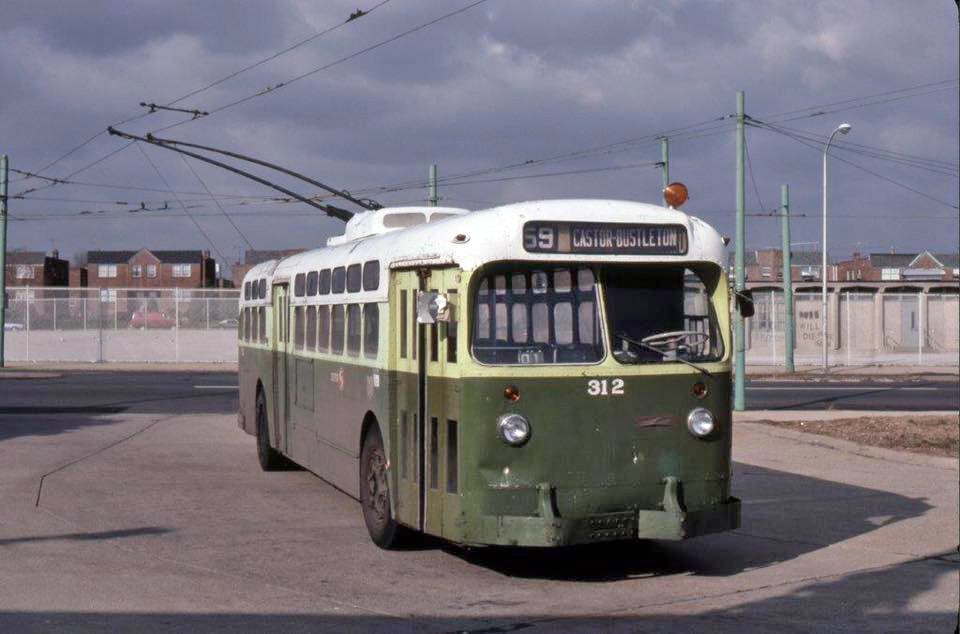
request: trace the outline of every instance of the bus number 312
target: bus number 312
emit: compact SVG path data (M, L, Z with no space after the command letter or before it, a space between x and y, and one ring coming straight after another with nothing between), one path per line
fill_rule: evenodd
M624 395L624 380L620 378L615 378L609 381L606 379L593 379L588 381L587 393L591 396Z

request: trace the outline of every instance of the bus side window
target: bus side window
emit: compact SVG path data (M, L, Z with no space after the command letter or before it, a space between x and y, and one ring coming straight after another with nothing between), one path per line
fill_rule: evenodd
M306 309L306 323L305 344L305 348L309 350L314 350L316 347L316 318L317 306L308 306Z
M295 276L294 287L294 295L301 298L305 293L305 273L300 273Z
M299 349L304 347L305 337L304 306L297 306L294 310L294 330L294 346Z
M417 358L418 332L419 328L417 320L417 291L412 289L411 294L411 359L416 360Z
M342 354L344 347L344 305L334 305L331 310L331 336L331 352L334 354Z
M430 330L429 333L430 358L429 356L430 361L434 362L438 361L438 349L439 345L438 330L438 324L435 322L429 325ZM430 289L432 293L437 293L437 289Z
M323 305L318 308L318 350L325 352L329 350L330 334L330 306Z
M400 328L400 357L405 359L407 356L407 322L408 318L407 309L407 292L405 289L400 291L400 304L399 308L400 314L399 318Z
M379 335L379 306L375 303L368 303L363 306L363 343L364 355L369 358L376 358L378 353Z
M267 343L268 339L266 329L266 318L265 320L266 311L265 307L261 306L258 310L259 329L260 335L260 343Z
M251 309L248 307L244 309L246 313L244 321L244 340L249 343L250 340L251 324L250 313Z
M245 319L244 320L245 309L241 308L239 311L237 334L238 340L243 341L243 331Z
M458 324L457 320L456 289L448 289L450 319L446 324L447 358L447 363L457 363L457 334Z
M350 304L347 308L347 351L350 356L359 356L361 344L362 327L361 320L360 304Z
M347 269L347 277L346 284L348 292L360 292L362 285L362 273L360 264L352 264Z
M259 339L258 323L257 316L257 307L251 307L250 309L251 333L250 338L251 342L256 343Z

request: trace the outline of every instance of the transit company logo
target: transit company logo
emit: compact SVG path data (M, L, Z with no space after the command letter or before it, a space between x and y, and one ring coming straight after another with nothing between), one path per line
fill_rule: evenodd
M338 371L330 373L330 381L336 386L338 390L342 392L344 390L345 382L345 377L343 368L340 368Z

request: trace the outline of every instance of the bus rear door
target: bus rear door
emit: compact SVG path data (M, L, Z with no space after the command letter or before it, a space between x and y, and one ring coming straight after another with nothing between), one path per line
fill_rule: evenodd
M272 363L273 369L272 374L273 428L271 436L277 440L276 449L289 456L286 425L288 404L287 365L289 354L289 304L286 284L273 285L272 297L273 307L272 338L273 342Z

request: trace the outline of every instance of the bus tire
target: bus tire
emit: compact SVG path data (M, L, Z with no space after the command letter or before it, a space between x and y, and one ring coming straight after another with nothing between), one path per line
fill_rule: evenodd
M274 471L283 469L286 463L282 455L270 446L269 431L266 401L263 392L259 390L256 401L256 436L258 460L263 471Z
M360 500L365 523L372 541L381 548L388 549L396 544L398 527L391 511L387 462L380 433L375 425L365 436L361 453L360 476Z

